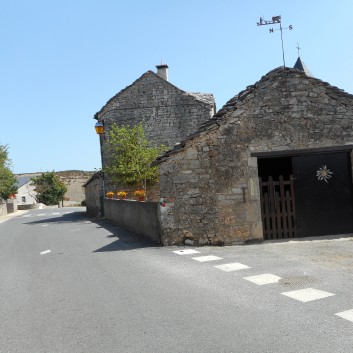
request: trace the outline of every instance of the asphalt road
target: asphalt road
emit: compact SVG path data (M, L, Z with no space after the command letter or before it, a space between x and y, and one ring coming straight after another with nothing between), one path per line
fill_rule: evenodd
M248 246L187 248L177 247L160 247L139 238L104 220L97 221L86 218L82 208L63 208L30 211L5 221L0 219L0 353L45 353L69 352L92 353L98 352L145 353L244 353L353 352L353 238L330 237L314 241L267 243ZM187 253L191 249L199 253Z

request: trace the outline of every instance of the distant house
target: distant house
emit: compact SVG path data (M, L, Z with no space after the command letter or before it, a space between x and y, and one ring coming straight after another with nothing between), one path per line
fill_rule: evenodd
M34 176L23 175L25 176L17 176L17 180L18 190L16 195L17 203L20 206L28 205L32 205L37 203L36 198L37 193L35 190L35 186L32 184L31 179Z
M62 171L56 172L57 175L64 184L66 185L67 189L63 202L63 206L76 206L81 204L85 197L83 185L94 173L89 171L71 170L66 171ZM17 178L18 192L16 195L17 203L19 207L37 204L36 197L37 193L34 186L30 180L35 177L39 176L43 173L27 173L25 174L20 174L16 175Z
M109 156L106 151L105 147L109 137L109 132L113 124L120 126L132 126L142 123L147 137L151 142L172 147L194 131L204 122L213 116L216 108L213 94L193 93L184 91L175 86L168 81L168 66L163 64L157 66L157 73L148 71L130 85L111 98L94 117L98 121L104 125L104 134L100 136L100 144L103 169L109 162ZM104 179L104 192L114 191L114 187L105 174ZM86 194L92 194L90 187L96 187L97 175L94 175L95 183L86 183ZM159 196L157 187L154 193L150 193L149 200L157 200ZM89 200L86 196L88 210L90 207ZM97 200L103 195L96 195ZM103 173L97 176L103 177ZM97 206L92 205L92 209Z

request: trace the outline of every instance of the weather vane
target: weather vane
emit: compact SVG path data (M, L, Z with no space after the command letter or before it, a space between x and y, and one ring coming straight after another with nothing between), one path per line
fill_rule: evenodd
M279 29L275 29L271 28L269 30L270 33L272 33L277 30L280 30L281 34L281 38L282 50L283 64L285 68L284 44L283 46L283 35L282 33L283 29L287 29L292 30L294 26L290 25L286 28L282 28L281 21L281 16L274 16L273 15L272 20L268 21L263 19L263 17L260 17L260 21L258 23L257 21L257 26L269 25L274 24L279 24L280 26L280 28Z

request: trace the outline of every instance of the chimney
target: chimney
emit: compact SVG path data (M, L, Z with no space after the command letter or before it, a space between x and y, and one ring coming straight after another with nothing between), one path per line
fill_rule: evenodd
M159 76L167 81L168 81L168 65L166 64L161 64L156 66L157 70L157 75L159 75Z

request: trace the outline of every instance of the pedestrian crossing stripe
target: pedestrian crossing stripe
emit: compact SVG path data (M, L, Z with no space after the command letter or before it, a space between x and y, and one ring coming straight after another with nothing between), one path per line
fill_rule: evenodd
M302 289L288 292L281 293L281 294L302 302L308 302L313 301L319 299L328 298L326 297L334 296L335 294L320 290L312 288L304 288L306 289Z
M249 269L250 267L246 265L239 263L226 263L228 264L224 264L215 266L214 267L221 270L225 272L237 271L238 270Z
M337 313L335 315L347 320L353 322L353 309L349 310L343 312Z

